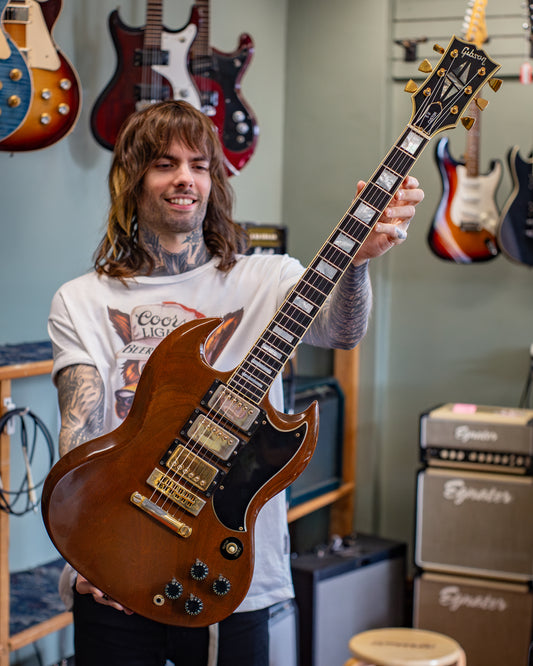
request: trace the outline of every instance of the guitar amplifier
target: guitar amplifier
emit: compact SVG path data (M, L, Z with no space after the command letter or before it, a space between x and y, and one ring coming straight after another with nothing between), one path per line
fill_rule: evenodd
M533 477L432 468L428 467L418 473L416 507L415 564L425 570L489 577L520 581L533 581L533 530L529 529L533 510Z
M243 222L238 224L245 229L247 233L249 242L249 248L246 254L285 254L287 250L287 227L269 224L263 224L248 222Z
M368 629L402 625L404 620L406 544L367 535L356 535L346 547L324 553L300 555L292 561L292 574L299 617L300 657L300 666L323 666L342 665L350 656L348 641L355 634Z
M533 594L527 585L437 574L424 573L414 578L413 627L439 632L457 640L465 651L468 666L526 666L533 625Z
M465 468L517 474L533 474L533 410L517 408L496 407L457 403L447 403L425 412L420 416L420 453L422 462L429 465Z

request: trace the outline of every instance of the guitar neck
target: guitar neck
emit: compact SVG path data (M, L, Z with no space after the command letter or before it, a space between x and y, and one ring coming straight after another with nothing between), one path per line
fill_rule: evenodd
M478 107L474 99L469 106L468 113L475 121L467 136L465 155L465 162L466 172L469 177L476 178L479 174L480 152L481 115L480 109Z
M409 126L386 156L302 276L243 362L234 372L228 384L234 391L243 395L252 402L258 404L266 395L275 378L281 370L312 323L326 299L347 269L363 243L420 155L429 140L426 135Z
M162 21L162 0L147 0L146 21L144 32L144 49L161 49Z
M196 0L195 4L198 14L198 30L194 41L191 46L190 53L193 59L197 59L211 55L210 38L210 27L209 4L209 0Z

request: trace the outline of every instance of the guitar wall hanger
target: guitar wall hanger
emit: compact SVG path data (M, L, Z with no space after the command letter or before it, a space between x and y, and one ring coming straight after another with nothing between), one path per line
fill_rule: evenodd
M418 44L427 42L428 38L424 36L419 38L411 39L405 39L395 40L395 44L402 46L404 49L404 62L415 62L417 59L417 48Z

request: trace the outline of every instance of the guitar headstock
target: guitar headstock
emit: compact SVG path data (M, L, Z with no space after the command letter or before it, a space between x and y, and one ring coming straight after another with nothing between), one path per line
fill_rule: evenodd
M442 57L421 86L417 87L413 81L409 81L405 89L412 93L413 112L410 124L419 129L430 137L441 131L455 127L470 102L477 97L477 93L487 82L494 91L498 91L502 80L492 78L501 66L490 58L484 51L473 44L453 36L447 48L435 47L438 52L442 53ZM468 129L472 126L473 120L464 118L463 123ZM431 66L427 60L421 67L422 71L427 71Z
M485 8L487 4L487 0L471 0L468 5L463 24L464 31L463 36L464 40L474 44L479 48L488 40L488 36L485 19Z

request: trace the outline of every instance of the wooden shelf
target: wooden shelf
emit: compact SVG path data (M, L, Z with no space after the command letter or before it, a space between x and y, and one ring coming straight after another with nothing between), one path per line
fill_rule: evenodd
M68 626L72 621L72 615L69 611L61 613L10 636L10 583L9 560L9 513L0 510L0 666L10 666L10 653L32 643L45 636ZM48 374L52 371L52 360L41 360L39 361L0 366L0 414L4 414L7 410L5 400L11 397L11 384L12 380ZM2 430L0 434L0 477L6 487L10 477L10 436Z

